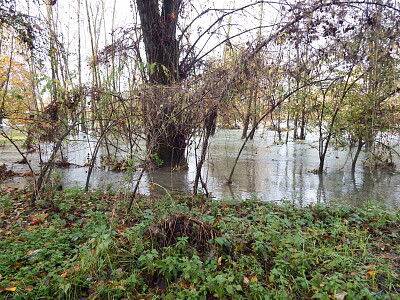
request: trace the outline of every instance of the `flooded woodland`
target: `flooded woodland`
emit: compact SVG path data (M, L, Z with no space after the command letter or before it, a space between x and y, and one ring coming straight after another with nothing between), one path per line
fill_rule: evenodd
M0 299L337 299L400 299L400 0L273 0L87 0L69 1L47 0L0 0Z
M68 4L57 1L8 1L1 2L0 87L0 185L1 189L28 188L33 190L32 205L44 192L76 186L86 189L111 190L156 197L177 191L220 199L258 199L277 202L288 201L302 206L315 203L348 203L354 205L379 203L395 209L400 208L399 161L400 103L399 5L397 1L358 2L353 5L326 1L286 1L281 3L264 1L180 1L176 0L150 1L118 1L88 0Z
M367 166L368 154L363 152L354 173L351 170L351 160L354 155L354 150L339 148L330 150L326 162L326 167L323 173L319 174L315 171L319 164L317 145L317 138L311 134L303 141L277 142L277 132L265 129L257 130L253 141L247 144L234 173L232 185L226 182L242 143L241 137L242 131L237 129L219 130L211 140L206 162L203 171L206 185L211 197L218 199L257 199L276 202L287 201L300 206L319 203L331 204L348 204L357 206L380 205L394 209L400 209L400 175L398 167L378 168ZM88 176L88 166L96 141L82 134L70 138L61 151L66 164L61 164L61 155L58 155L53 181L65 188L70 187L84 187ZM158 168L144 172L137 193L154 197L164 196L171 192L180 192L191 193L196 169L196 161L193 146L188 151L188 167L183 170L172 170L168 168ZM141 173L141 169L131 172L122 171L114 164L103 165L98 158L90 180L90 188L95 189L132 192ZM30 171L27 165L21 163L21 156L13 146L3 144L0 148L0 155L7 168L16 171L17 175L0 182L0 188L5 189L32 187L33 177L24 175ZM36 172L39 172L40 168L38 152L25 155ZM49 155L44 144L42 156L45 162ZM102 147L99 152L100 156L107 151ZM393 163L398 166L400 161L395 158ZM400 140L392 140L397 146Z

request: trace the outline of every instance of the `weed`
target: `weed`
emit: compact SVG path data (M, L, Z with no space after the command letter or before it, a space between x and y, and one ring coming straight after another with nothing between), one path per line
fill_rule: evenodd
M143 298L164 299L335 299L347 297L351 299L393 299L399 296L400 276L399 249L400 235L398 230L400 221L400 213L370 206L366 209L343 206L328 207L321 205L299 209L288 203L282 205L254 200L238 201L213 201L204 198L178 195L155 200L137 197L134 210L127 216L125 207L128 197L99 191L87 193L79 189L68 189L64 191L52 191L34 207L28 207L29 193L18 191L0 193L0 204L2 215L0 249L0 299L77 299L81 298L102 299L138 299Z

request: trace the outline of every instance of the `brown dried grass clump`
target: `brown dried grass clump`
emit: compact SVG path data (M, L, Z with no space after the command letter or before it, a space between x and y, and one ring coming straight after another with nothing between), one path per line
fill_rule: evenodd
M210 244L207 242L211 239L215 239L217 232L213 229L211 224L197 220L185 214L179 214L170 217L158 226L150 227L150 234L160 247L166 247L176 244L178 237L188 237L188 243L193 247L200 251L209 248Z

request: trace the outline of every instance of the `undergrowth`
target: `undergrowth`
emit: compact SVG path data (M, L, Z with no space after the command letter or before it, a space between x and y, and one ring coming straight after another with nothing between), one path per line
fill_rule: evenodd
M328 207L321 205L303 208L252 200L239 201L216 201L201 197L177 196L156 199L136 198L131 213L126 214L126 206L130 199L122 195L100 192L85 192L78 189L50 193L33 207L28 207L30 192L12 190L0 192L0 299L312 299L397 299L400 295L400 245L400 212L372 209L364 209L345 206Z

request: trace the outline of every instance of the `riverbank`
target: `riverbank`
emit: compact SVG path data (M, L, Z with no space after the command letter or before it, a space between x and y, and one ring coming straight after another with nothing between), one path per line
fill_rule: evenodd
M298 209L290 204L277 205L269 202L252 201L215 201L201 197L183 196L170 196L156 200L141 198L134 199L131 211L127 214L126 209L130 200L129 196L100 192L85 193L77 188L49 193L32 208L27 205L31 192L12 190L0 192L1 235L0 246L0 299L236 299L394 299L400 296L400 213L375 207L357 208L346 206L327 207L320 205Z

